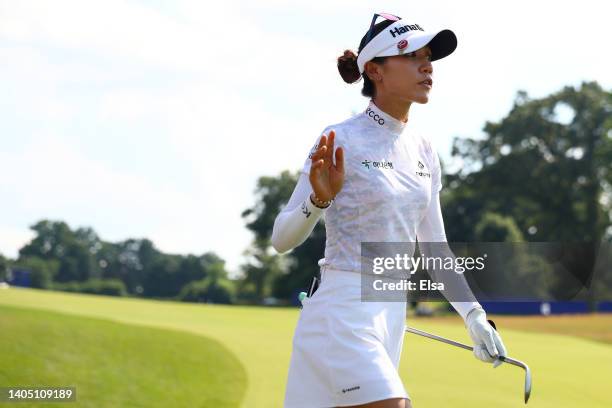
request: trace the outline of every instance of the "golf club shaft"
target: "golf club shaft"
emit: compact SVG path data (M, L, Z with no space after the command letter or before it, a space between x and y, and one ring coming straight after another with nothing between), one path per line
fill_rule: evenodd
M504 362L517 366L525 370L524 395L524 402L527 403L530 397L532 385L531 372L528 366L523 362L508 357L500 356L499 359ZM473 351L473 347L467 345L459 342L426 332L421 330L406 326L405 331L432 339L468 350ZM495 328L495 323L489 319L489 323Z
M414 328L407 326L406 331L436 340L468 350L473 351L473 347L456 341L452 340L433 334ZM501 361L509 363L520 367L525 369L525 364L521 362L505 356L500 356L499 358Z

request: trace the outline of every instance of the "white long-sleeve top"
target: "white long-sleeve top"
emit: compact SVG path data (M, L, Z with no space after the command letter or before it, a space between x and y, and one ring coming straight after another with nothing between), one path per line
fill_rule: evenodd
M325 218L326 236L325 257L320 260L319 265L361 273L361 242L416 242L417 238L421 242L447 242L440 205L441 171L438 156L427 139L405 131L406 123L398 120L379 109L371 99L365 111L337 124L328 127L322 132L327 136L332 128L336 134L334 148L343 147L345 160L345 178L343 187L330 207L321 210L309 201L312 190L309 180L311 156L320 142L318 138L303 166L298 182L289 201L276 218L271 239L273 247L280 253L287 252L305 241L321 217ZM462 274L449 274L444 282L465 291L465 298L471 301L450 301L452 305L464 319L469 311L476 306L480 306L473 296Z

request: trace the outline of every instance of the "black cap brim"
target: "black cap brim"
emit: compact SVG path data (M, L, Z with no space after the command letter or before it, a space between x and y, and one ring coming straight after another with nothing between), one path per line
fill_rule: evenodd
M439 32L432 38L430 42L425 45L429 46L432 52L432 61L438 60L447 56L451 54L457 47L457 38L453 31L448 29L444 29Z

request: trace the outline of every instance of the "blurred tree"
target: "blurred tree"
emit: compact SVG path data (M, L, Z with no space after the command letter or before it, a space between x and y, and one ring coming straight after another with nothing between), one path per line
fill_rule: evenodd
M76 233L71 230L65 222L57 221L43 220L30 227L36 234L32 241L19 250L19 259L26 257L36 257L46 260L59 260L59 270L54 279L59 282L76 281L83 281L93 277L101 277L101 272L93 257L91 252L99 243L97 236L89 229L82 229ZM96 242L92 245L92 240Z
M270 240L275 219L282 205L290 197L295 181L295 177L287 171L283 171L278 178L265 176L259 178L255 192L255 205L243 211L241 215L247 222L246 226L254 235L253 243L243 254L248 257L247 263L241 266L245 282L254 284L255 289L255 296L259 302L263 301L264 297L270 294L270 286L273 280L280 272L277 256L269 254L270 248Z
M255 246L244 251L243 254L248 256L248 262L241 266L244 276L245 283L252 283L255 291L255 298L257 302L262 302L264 298L271 295L271 289L273 282L281 273L280 259L278 255L272 255L268 253L268 248L263 248L263 243L261 247Z
M523 242L523 237L514 220L510 217L505 217L499 214L487 212L475 226L475 235L477 240L483 242Z
M307 290L313 277L319 275L319 269L318 260L324 257L324 253L326 237L324 221L320 221L315 227L313 231L306 241L286 255L287 259L285 271L273 282L273 295L282 298L295 300L299 292Z
M213 303L226 304L230 304L234 303L235 297L235 291L234 282L228 279L212 279L212 277L208 277L198 281L191 282L184 286L177 298L183 301Z
M297 177L288 171L283 171L279 177L273 177L265 176L259 178L255 192L255 204L253 207L243 211L242 216L247 222L246 226L255 236L255 245L261 247L268 247L275 219L282 206L287 203L297 181Z
M16 267L28 270L30 271L31 286L35 288L46 289L50 289L54 278L58 273L59 265L59 261L52 259L45 259L35 256L29 256L25 257L20 257L18 261L13 265Z
M498 123L488 122L484 126L485 138L481 140L455 138L452 153L463 161L464 167L459 173L446 177L444 197L445 216L448 220L447 236L454 241L474 240L474 227L484 212L491 211L513 218L523 234L531 241L599 241L610 223L612 180L612 93L604 90L595 82L583 83L579 89L568 87L543 99L530 99L524 91L520 91L509 114Z
M129 239L113 244L104 244L98 255L98 261L105 269L104 278L120 278L126 285L128 292L132 294L146 296L144 286L154 265L163 254L155 248L153 242L147 239Z
M58 265L51 277L59 289L119 295L126 293L152 297L175 297L187 283L207 278L209 269L214 276L211 282L220 282L228 277L223 260L214 253L209 252L200 256L192 255L177 255L165 254L156 249L152 241L145 239L129 239L116 243L103 242L92 228L87 227L72 231L66 223L59 221L42 220L31 227L36 233L35 237L21 249L18 261L23 260L20 264L37 266L36 277L39 287L49 287L48 274L39 261L55 261ZM222 287L228 288L227 283L220 283Z
M199 256L190 255L186 256L163 254L158 254L153 262L147 266L143 284L144 295L152 297L174 297L178 295L186 284L195 281L199 281L205 278L210 278L208 282L219 282L227 279L228 274L225 268L225 261L212 252L209 252Z
M215 303L231 304L235 302L236 294L235 282L228 279L225 267L225 262L212 253L204 255L200 264L205 265L207 278L191 281L184 286L178 295L178 299L184 301Z
M0 282L3 282L7 280L7 270L9 262L1 253L0 256Z
M180 258L174 255L169 255L163 254L158 256L146 271L145 279L143 283L144 292L144 296L151 297L170 297L178 294L183 285L179 285L178 272L180 264Z
M607 231L611 236L612 199L612 93L603 89L595 82L583 82L579 88L567 87L556 93L540 99L530 99L525 91L519 91L510 113L498 122L487 122L484 127L485 137L479 140L454 138L452 154L463 162L463 169L456 174L446 176L443 197L447 236L451 241L470 241L478 239L476 226L486 212L492 212L512 218L525 238L530 241L588 242L593 244L588 255L583 247L578 248L576 258L595 260L595 251ZM580 262L579 269L593 270L593 265Z
M315 228L310 237L302 244L285 255L271 254L273 250L270 243L274 222L278 214L287 203L295 187L299 174L284 171L277 177L263 177L259 179L256 191L256 202L253 208L245 210L241 215L248 220L247 228L253 232L255 236L252 246L244 253L251 256L249 262L242 266L245 282L254 284L256 295L260 302L265 296L270 294L274 296L287 299L295 295L297 291L307 289L312 277L318 273L319 268L317 262L323 255L325 239L324 226L320 222Z
M94 294L114 296L125 296L127 293L124 282L118 279L94 279L96 278L81 282L74 281L62 283L54 283L51 289L72 292L76 292Z

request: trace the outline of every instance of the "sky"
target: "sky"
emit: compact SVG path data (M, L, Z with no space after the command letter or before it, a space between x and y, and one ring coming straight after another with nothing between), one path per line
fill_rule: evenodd
M508 113L518 90L526 90L531 98L544 97L565 87L594 79L609 90L612 86L612 57L603 50L608 49L610 5L600 0L566 1L430 1L426 2L337 0L331 1L229 0L219 4L194 0L152 1L55 1L0 0L0 206L0 253L13 259L33 235L29 227L41 219L64 220L72 229L89 225L106 241L116 242L129 238L150 238L158 249L168 253L197 254L213 251L225 259L230 276L237 276L252 238L240 213L253 205L257 178L301 168L312 145L326 126L342 121L367 107L368 100L360 95L361 85L343 83L334 64L345 48L355 51L375 12L389 12L429 30L448 28L456 33L459 45L453 54L433 63L434 86L427 104L411 106L407 131L420 133L431 139L448 171L461 166L449 156L453 137L481 137L485 121L498 121Z

